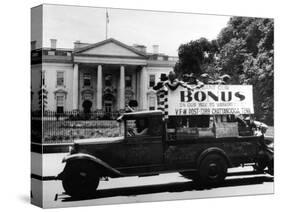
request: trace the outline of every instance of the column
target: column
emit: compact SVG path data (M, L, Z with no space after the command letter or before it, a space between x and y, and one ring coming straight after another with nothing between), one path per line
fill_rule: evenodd
M137 88L136 83L136 74L137 74L135 71L132 75L132 90L134 93L133 98L135 101L137 97L136 94L137 93L136 86Z
M140 97L139 101L140 109L145 110L147 110L147 89L148 85L147 76L147 67L143 66L140 73Z
M97 110L102 110L102 65L98 65L97 74Z
M79 73L79 66L78 64L74 64L73 80L73 110L78 110L78 84L79 82L78 83L79 79L78 75Z
M125 108L125 68L122 64L120 67L120 81L119 96L119 108L120 110L124 110Z
M140 89L141 91L140 86L140 70L137 70L136 75L136 90L137 96L136 94L136 99L138 102L138 108L141 108L140 103L139 99L140 101Z

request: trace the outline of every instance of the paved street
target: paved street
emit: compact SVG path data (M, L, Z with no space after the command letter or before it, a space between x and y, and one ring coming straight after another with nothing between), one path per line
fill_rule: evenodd
M140 177L130 177L113 179L109 179L109 181L101 181L99 185L97 194L94 198L80 200L74 199L63 193L63 189L60 181L52 180L47 180L43 181L43 187L44 207L62 207L88 205L94 205L120 203L128 203L148 201L187 199L213 197L220 197L240 195L261 194L268 194L273 193L274 189L273 179L270 175L264 174L248 174L253 169L250 167L246 167L244 168L237 168L229 170L230 174L227 178L225 183L219 187L215 188L204 189L196 187L193 182L184 178L179 173L165 174L157 176L138 178ZM57 175L62 169L61 159L65 154L45 154L43 157L43 167L51 167L50 169L44 168L44 177ZM40 181L36 179L32 179L32 183L40 183ZM32 157L35 158L40 155L32 152Z

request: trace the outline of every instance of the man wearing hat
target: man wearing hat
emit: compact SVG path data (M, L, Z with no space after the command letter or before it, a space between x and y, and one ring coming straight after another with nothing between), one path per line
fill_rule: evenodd
M168 76L168 80L164 83L165 85L166 86L172 90L178 89L177 88L178 86L183 84L176 78L176 73L174 71L170 71Z
M245 122L250 129L251 130L255 133L254 134L259 136L260 135L265 134L266 130L267 132L268 126L266 124L258 121L253 120L250 116L246 116L244 119Z

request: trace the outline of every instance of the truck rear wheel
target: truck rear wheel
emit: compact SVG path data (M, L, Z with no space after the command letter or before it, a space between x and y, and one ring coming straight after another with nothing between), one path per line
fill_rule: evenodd
M62 184L64 189L67 194L73 197L77 198L81 198L90 197L94 195L98 186L99 182L99 175L95 166L89 161L72 161L67 163L65 168L64 171L64 176L62 180Z
M218 154L209 154L211 155L207 155L201 162L198 170L200 183L204 184L205 185L215 185L219 184L223 182L226 176L227 172L227 164L226 159L222 156Z
M253 168L257 171L262 172L264 171L267 165L267 163L263 161L260 161L256 163Z

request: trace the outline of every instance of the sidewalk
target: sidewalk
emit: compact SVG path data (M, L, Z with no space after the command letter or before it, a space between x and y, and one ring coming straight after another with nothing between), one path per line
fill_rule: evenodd
M62 164L62 159L69 153L53 153L43 154L32 152L31 155L31 160L37 162L37 165L33 166L31 166L31 173L32 175L36 175L38 177L54 177L58 175L63 169L65 164L63 162ZM39 165L43 167L40 169Z

